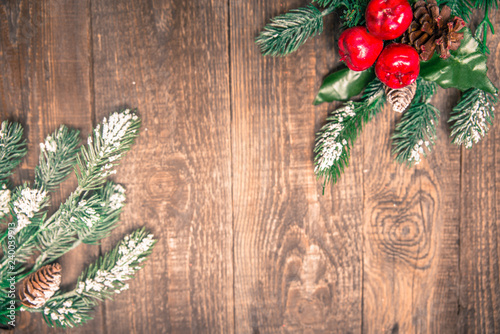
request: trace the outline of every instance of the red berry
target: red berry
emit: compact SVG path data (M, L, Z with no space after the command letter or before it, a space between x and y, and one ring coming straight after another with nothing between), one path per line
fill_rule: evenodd
M365 70L373 65L383 48L383 41L370 34L365 27L358 26L345 30L341 35L338 43L341 60L345 62L349 69L356 71L361 71Z
M388 86L394 89L398 89L413 83L418 78L420 67L420 62L418 52L412 47L405 44L391 44L382 51L375 65L375 72L377 77Z
M407 0L371 0L367 7L365 15L367 28L373 35L381 39L386 40L394 39L400 36L404 33L411 23L413 18L413 13L410 5Z

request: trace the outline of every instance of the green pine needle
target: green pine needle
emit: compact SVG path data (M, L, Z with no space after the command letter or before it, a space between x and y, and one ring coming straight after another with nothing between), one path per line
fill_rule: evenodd
M447 5L451 10L452 15L461 17L465 22L469 22L470 16L472 12L472 6L473 6L469 0L447 0L439 3L441 4L439 5Z
M413 102L423 102L428 103L435 94L437 90L437 85L435 82L427 81L420 77L418 77L417 82L417 88L414 95Z
M414 101L408 110L404 113L400 122L396 127L395 133L392 137L394 146L393 153L399 163L405 163L410 167L421 162L421 156L426 154L424 148L430 151L435 139L436 131L436 127L439 117L439 110L432 105L428 103L418 101Z
M39 163L35 169L35 187L39 189L43 189L47 191L53 191L58 187L60 183L66 179L73 170L79 150L78 146L80 142L79 135L80 131L69 129L63 125L51 135L46 138L44 143L40 143L40 152Z
M0 181L1 181L7 178L12 174L12 170L18 165L27 152L26 147L26 143L23 137L23 129L21 125L17 123L10 123L7 121L3 121L0 130Z
M361 101L357 102L348 101L343 107L333 112L327 119L327 124L321 129L316 138L316 145L314 151L316 153L315 160L315 172L318 178L324 178L324 188L328 182L335 184L349 163L351 145L353 145L363 126L366 123L382 110L385 102L384 86L378 79L374 79L367 87Z
M494 9L498 9L498 0L475 0L474 3L474 7L478 9L484 10L489 12L490 11Z
M270 23L266 25L264 29L256 39L256 44L260 47L262 55L279 56L284 56L294 52L310 38L315 36L323 31L323 17L332 12L332 9L328 9L322 12L312 5L306 7L292 10L287 13L278 16L272 19Z
M448 122L451 124L451 136L453 144L462 145L469 149L485 137L494 118L494 114L495 106L497 102L497 98L477 88L471 88L464 93L458 104L454 107Z
M314 0L316 1L312 1L312 2L317 4L322 7L338 7L342 2L343 1L335 0Z

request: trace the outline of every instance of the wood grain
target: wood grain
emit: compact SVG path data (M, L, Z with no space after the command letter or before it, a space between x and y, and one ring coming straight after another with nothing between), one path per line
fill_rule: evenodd
M207 0L191 4L175 1L151 1L147 2L102 0L92 2L92 34L96 121L112 111L125 107L137 108L143 120L142 133L137 143L118 171L116 180L126 187L129 200L123 215L123 224L103 246L107 250L126 232L144 225L153 232L159 241L147 266L130 285L130 293L120 295L112 302L105 302L106 331L121 333L196 333L201 332L224 333L233 331L232 212L231 203L229 73L227 29L228 15L227 3Z
M486 138L470 150L462 149L462 194L460 209L460 318L459 327L461 333L495 333L500 331L500 279L499 258L500 250L498 245L500 241L500 146L498 142L500 138L499 126L497 117ZM499 87L500 81L500 35L489 36L488 46L491 52L488 62L490 79ZM499 14L492 17L495 28L499 26Z
M276 2L246 1L231 1L231 45L233 164L235 295L235 331L239 333L316 332L359 332L361 327L362 177L360 159L355 157L353 168L348 170L342 181L337 187L329 189L323 198L321 185L314 177L312 160L313 156L314 134L325 120L327 106L316 108L312 106L315 90L319 87L321 80L335 60L319 50L332 46L332 34L327 33L315 42L310 42L298 52L286 58L263 58L253 42L258 32L271 17L301 5L303 1ZM359 147L354 150L359 156Z
M0 87L2 99L2 119L6 118L18 121L24 126L29 152L16 172L15 182L32 180L34 176L34 168L38 161L39 143L62 123L81 131L83 138L91 128L91 96L90 59L91 55L88 42L90 23L88 12L89 1L56 1L10 1L0 6L0 19L2 30L0 37L2 49L2 83ZM69 253L60 260L63 270L62 286L71 288L84 267L99 251L97 247L83 245L76 251ZM53 330L44 325L41 315L23 312L17 322L16 329L20 332L33 332L42 333L63 331ZM70 178L52 197L51 203L56 207L76 186L76 178ZM99 309L95 314L93 326L100 328L103 320ZM75 333L86 333L84 327L71 331Z
M446 122L451 105L457 102L456 92L444 92L440 90L432 102L441 110L446 110L441 116L437 143L432 153L416 167L409 169L394 162L390 154L390 138L397 116L388 107L363 132L363 141L380 149L365 149L364 158L365 213L364 228L365 243L363 287L363 332L370 333L390 332L395 333L454 333L457 329L458 257L458 213L454 208L460 197L460 152L458 147L452 147L446 139L449 135Z

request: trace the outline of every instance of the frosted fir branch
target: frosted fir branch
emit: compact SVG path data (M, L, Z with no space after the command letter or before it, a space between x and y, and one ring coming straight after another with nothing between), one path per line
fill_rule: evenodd
M9 210L11 199L11 191L9 190L5 184L3 184L0 191L0 218L4 217L10 213L10 208Z
M73 168L76 163L79 150L78 146L80 142L78 130L69 129L63 125L52 134L46 137L45 141L40 144L40 149L39 162L35 169L35 187L39 189L43 189L47 191L53 191L66 179L73 170Z
M78 180L78 191L87 191L97 189L105 182L106 178L117 172L113 169L118 162L131 147L138 135L138 130L141 123L140 119L134 112L127 109L122 112L116 112L103 119L102 123L97 125L93 132L89 135L87 147L82 147L78 162L77 176Z
M12 170L19 164L21 160L27 153L25 140L23 138L23 129L21 125L17 123L10 123L7 121L3 121L0 130L0 181L1 181L7 178L12 174Z
M15 235L27 226L32 223L32 219L46 206L48 205L48 197L46 191L38 189L32 189L25 185L17 188L14 196L12 205L14 214L17 221L17 225L14 231Z
M90 244L96 244L109 235L119 221L119 216L125 203L125 189L120 185L108 182L104 188L98 192L84 196L79 200L71 198L61 206L61 212L52 224L41 232L38 238L38 243L41 252L32 271L33 272L44 265L53 261L76 247L81 243Z
M495 105L498 101L495 97L479 89L473 88L466 91L457 105L453 109L451 116L448 122L451 124L451 136L453 144L463 145L467 148L472 148L473 145L477 143L485 137L494 118Z
M91 207L88 213L93 212L95 213L89 217L89 221L85 221L85 225L80 223L80 225L77 231L79 240L86 244L97 244L102 239L108 236L118 222L121 211L125 203L126 198L125 194L125 190L121 185L108 182L104 188L97 194L98 204L96 207Z
M349 161L351 147L362 129L363 125L373 118L377 113L381 111L385 102L384 86L378 79L374 79L367 87L361 101L357 102L348 101L343 107L333 112L327 119L327 124L317 133L315 149L315 172L318 178L322 177L324 180L324 186L329 182L335 184L343 172Z
M108 118L104 118L102 122L96 126L88 138L87 145L82 147L78 156L75 170L78 181L78 186L56 213L47 220L38 238L42 253L37 260L37 265L41 266L43 263L47 263L51 259L56 259L78 245L80 241L75 235L82 229L82 225L77 223L83 221L90 229L98 220L91 211L101 211L80 201L89 201L87 194L93 190L99 190L104 184L108 176L115 173L113 169L124 155L131 147L138 135L138 131L141 121L134 111L126 110L125 111L112 113ZM104 237L108 234L103 232L89 235L88 243L96 243L99 236Z
M70 328L76 327L83 324L92 319L91 314L97 304L96 301L90 298L80 296L73 293L74 294L65 294L63 299L61 296L54 297L46 303L44 307L40 309L43 313L43 317L46 323L51 327ZM33 312L33 309L24 309Z
M138 270L142 268L143 263L151 253L155 243L153 235L148 233L143 228L133 232L120 241L115 248L101 257L87 268L78 279L75 289L63 294L57 294L46 303L43 309L43 316L48 325L55 327L74 327L84 323L92 318L91 313L99 300L108 298L129 288L127 281L133 278ZM32 312L36 310L27 309Z
M392 136L394 148L393 149L393 154L398 162L405 163L410 167L421 162L421 157L426 155L426 151L430 151L435 142L436 130L440 112L432 104L417 102L419 103L412 103L410 107L404 114L400 122L396 127L394 135Z
M345 148L348 144L347 140L339 136L346 127L348 123L353 121L353 117L357 114L354 113L354 103L351 101L341 108L336 110L334 114L327 119L328 123L321 129L316 141L315 152L319 153L316 160L315 173L318 174L329 170L341 157L343 152L345 154Z
M148 234L143 227L128 235L111 251L100 258L85 271L79 278L77 284L76 293L81 295L98 299L108 298L115 293L119 293L123 290L128 289L128 284L124 283L132 278L138 270L142 268L142 263L152 251L155 241L152 234Z

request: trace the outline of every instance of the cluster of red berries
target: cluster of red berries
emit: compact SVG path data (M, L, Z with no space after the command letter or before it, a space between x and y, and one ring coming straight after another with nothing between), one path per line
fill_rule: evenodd
M366 70L375 63L375 73L379 80L394 89L402 88L413 83L418 78L420 67L420 60L417 51L409 45L394 43L384 47L384 40L392 40L402 35L412 22L413 16L412 8L407 0L371 0L367 7L365 16L366 22L366 27L362 26L354 27L346 30L341 34L338 44L341 58L351 70L358 71Z

